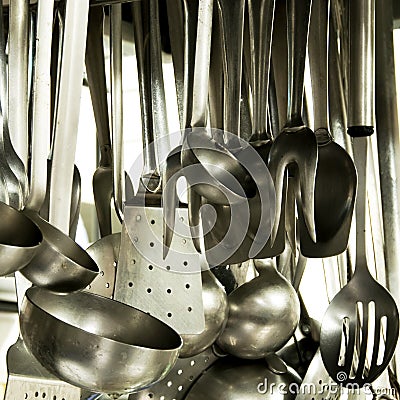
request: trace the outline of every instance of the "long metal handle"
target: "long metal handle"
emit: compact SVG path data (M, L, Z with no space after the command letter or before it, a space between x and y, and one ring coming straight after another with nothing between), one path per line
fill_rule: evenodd
M207 120L208 87L211 44L212 21L213 15L213 0L200 0L198 12L198 20L197 29L196 48L194 68L193 91L193 105L191 126L195 127L201 127L206 126Z
M122 11L121 4L115 4L111 6L110 27L110 31L111 55L110 59L111 65L111 98L112 120L112 133L114 168L113 173L114 201L117 214L121 222L123 218L124 184L123 154L122 150L123 146L123 100L122 77Z
M275 5L275 0L249 0L248 4L250 37L251 65L251 75L253 91L253 134L260 135L266 132L266 115L269 80L269 72L271 48L273 21Z
M244 8L245 4L244 0L217 0L222 28L224 51L224 56L223 61L225 82L224 80L224 129L229 132L238 135L240 127L240 94L241 88L243 41L244 13Z
M373 129L374 125L375 107L375 88L374 84L375 72L374 68L375 64L374 44L375 36L374 26L375 16L375 0L351 0L350 5L350 64L349 87L348 124L349 128L360 126L369 127Z
M153 120L153 132L156 144L156 159L159 170L162 166L162 161L166 160L167 156L171 149L169 138L168 122L166 104L162 64L161 49L161 40L159 20L159 9L157 0L148 0L150 9L150 46L151 68L151 88L152 98ZM159 171L161 177L163 171Z
M91 95L97 131L97 138L100 149L100 166L107 167L111 166L112 161L111 148L110 128L108 111L104 56L103 41L103 22L104 18L103 7L91 7L89 12L88 29L86 51L85 61L86 65L87 78L89 83L89 88Z
M287 121L287 127L303 126L302 114L303 106L304 78L305 64L309 25L311 6L311 0L287 0L287 20L288 42L288 98Z
M400 145L395 72L393 34L393 0L379 0L376 5L376 85L379 89L376 93L376 118L380 181L381 188L384 236L384 248L387 286L400 307L400 188L398 184L400 177ZM397 374L400 374L400 349L398 345L394 360Z
M312 5L310 25L310 39L308 44L311 79L314 109L314 131L320 128L329 129L328 118L327 94L328 90L327 84L328 76L328 54L329 32L329 20L330 0L314 0Z
M45 198L47 183L47 158L49 154L50 147L51 121L50 115L51 111L51 93L50 89L51 81L50 74L52 30L53 18L54 0L41 0L38 5L37 41L41 44L36 47L36 53L33 83L33 101L32 142L31 185L30 193L27 202L26 207L39 212Z
M26 169L28 160L28 43L29 15L28 11L29 7L29 0L14 0L10 2L9 61L9 93L13 93L9 98L8 110L13 111L9 115L9 129L17 153L19 157L23 162Z
M71 195L74 165L79 118L80 102L76 100L81 98L82 79L83 75L89 4L89 0L70 0L66 3L65 26L59 88L58 109L55 125L54 151L51 174L49 221L65 233L69 233Z
M145 42L148 38L148 18L143 17L141 2L136 1L132 3L134 35L138 74L139 88L141 107L142 129L142 137L144 156L144 163L142 173L143 177L151 175L157 168L154 146L153 128L152 121L151 88L151 81L149 71L150 67L148 57L148 47L145 49Z

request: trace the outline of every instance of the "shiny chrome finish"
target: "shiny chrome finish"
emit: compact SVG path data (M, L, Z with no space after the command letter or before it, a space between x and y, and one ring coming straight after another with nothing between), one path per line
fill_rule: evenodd
M272 390L280 387L289 388L291 384L299 386L301 382L300 376L290 368L285 365L278 357L273 355L274 361L259 360L250 362L246 360L241 360L228 357L219 360L197 380L186 397L186 400L262 400L291 400L295 398L295 393L291 393L288 389L286 395L277 390Z
M110 126L108 113L107 94L103 42L103 27L104 16L103 7L92 7L89 11L88 30L85 61L86 65L86 70L91 96L97 131L97 138L100 150L100 162L93 176L93 190L94 198L101 237L111 234L111 201L113 194L113 175L110 130Z
M36 183L31 189L30 200L23 212L40 230L43 236L43 243L39 250L21 273L35 285L59 292L66 292L80 290L86 287L97 275L99 271L97 265L85 251L66 234L56 227L39 216L38 212L44 198L47 180L47 170L39 168L43 165L43 159L47 160L47 151L49 136L45 135L46 131L41 131L39 126L35 126L33 141L32 168L38 178ZM46 119L50 122L49 89L50 77L48 72L50 68L50 52L38 53L38 64L45 72L41 75L41 69L36 70L36 78L40 75L42 81L36 79L34 101L35 109L39 113L37 122ZM39 7L39 17L40 21L38 26L45 29L37 31L46 35L46 22L52 21L52 13L48 13L48 9ZM62 215L57 218L65 217L65 227L68 232L70 217L65 215L66 209L61 209ZM59 162L68 160L60 160L63 154L57 143L56 153ZM55 164L52 173L59 171L60 165ZM67 133L65 125L59 134ZM71 206L68 202L68 212ZM63 109L59 108L59 115ZM64 92L64 101L67 96ZM67 140L64 136L60 139ZM64 85L64 90L68 89ZM46 129L50 129L49 124Z
M307 257L329 257L340 254L346 250L349 237L356 194L357 178L353 161L346 151L340 146L334 142L329 130L328 113L328 65L329 19L330 1L313 1L310 27L309 54L314 110L314 125L318 146L318 160L315 180L314 199L314 215L316 234L316 242L310 237L303 212L304 207L299 207L299 222L300 244L302 254ZM332 46L336 46L336 42L332 42ZM335 83L340 86L340 81Z
M269 353L277 351L289 340L297 326L300 316L300 305L296 292L289 282L281 275L269 261L254 260L255 267L259 270L259 276L235 289L228 297L229 313L227 324L224 330L217 340L218 346L228 353L240 358L255 359L264 357Z
M383 217L384 241L387 286L399 307L400 301L400 249L398 245L400 238L400 186L394 182L399 182L400 176L400 165L396 160L400 160L400 148L397 104L395 69L394 60L392 8L393 0L382 0L376 3L376 60L385 60L376 64L376 87L380 89L376 91L376 120L378 151L379 167ZM397 374L400 370L400 349L398 348L395 354L395 363Z
M20 315L21 334L27 347L43 366L50 372L62 380L84 389L100 392L121 394L128 393L149 385L164 377L173 366L177 358L182 341L178 334L171 328L155 318L134 308L110 299L86 292L75 293L61 296L38 288L29 288L26 293Z
M41 230L22 213L0 201L0 218L2 222L0 225L0 259L1 261L0 276L5 276L19 270L27 265L38 251L40 251L43 238Z
M8 80L8 90L11 95L8 98L8 118L10 134L14 141L15 153L11 146L6 150L9 155L14 161L11 167L21 186L24 203L28 193L28 184L25 170L27 166L29 149L28 142L28 58L29 0L18 0L11 2L10 7L9 57Z
M287 122L284 128L274 141L270 151L268 166L276 188L276 216L273 228L271 242L275 242L280 220L282 199L286 196L283 191L285 171L289 165L294 164L298 167L295 177L300 187L302 201L301 205L305 218L306 225L312 240L316 241L314 217L314 195L315 179L318 155L317 142L314 133L304 125L302 118L303 105L304 73L305 62L308 34L309 20L311 8L311 0L302 1L288 0L287 5L288 40L288 66L289 76L288 95Z
M356 258L355 271L352 279L334 298L327 309L322 322L320 346L323 362L330 376L339 384L356 383L360 385L373 382L386 368L394 353L399 333L399 314L395 302L389 292L372 277L369 271L366 255L365 231L366 227L365 215L366 203L366 177L368 153L368 137L356 137L354 141L354 155L358 176L358 184L356 206ZM348 330L346 334L347 337L343 361L339 363L344 328ZM387 319L385 331L385 342L381 345L382 328L381 323L383 317ZM358 362L353 366L353 355L356 350ZM374 303L374 312L370 308L370 303ZM362 307L362 312L358 313L358 307ZM370 367L365 369L366 363ZM347 328L343 326L347 324Z
M209 269L202 272L202 291L203 307L205 319L205 329L199 334L187 335L189 334L182 334L183 345L179 353L179 358L185 358L192 357L202 352L213 344L225 326L228 316L228 302L226 294L222 286Z
M350 45L349 78L348 127L359 126L374 127L375 105L375 86L370 82L374 82L375 72L375 62L371 61L375 59L374 47L375 45L375 1L354 0L350 4L350 14L351 22L349 25ZM356 9L360 9L356 12L351 12Z
M2 117L3 117L2 126L0 132L0 185L1 189L0 200L5 203L17 209L21 209L25 201L22 186L22 182L17 175L21 161L15 152L11 142L9 129L8 106L7 62L6 55L6 46L4 32L3 8L0 4L0 36L0 82ZM18 111L14 111L11 117L17 118ZM15 59L15 45L13 42L14 56ZM21 169L24 170L23 164ZM26 183L26 177L24 182Z

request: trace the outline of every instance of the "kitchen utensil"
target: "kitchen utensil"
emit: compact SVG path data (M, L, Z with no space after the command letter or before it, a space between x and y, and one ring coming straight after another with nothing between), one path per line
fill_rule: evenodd
M228 136L222 139L219 131L219 138L204 129L196 129L194 133L185 136L182 154L182 165L185 169L185 176L190 186L200 195L214 203L228 205L232 202L242 201L248 197L254 197L256 188L255 182L246 169L237 158L241 148L236 141L231 139L228 144ZM244 1L240 0L232 3L228 10L222 11L228 6L222 2L218 3L224 39L230 41L225 50L229 52L224 61L225 76L229 72L231 76L224 96L230 91L229 96L237 97L232 99L232 110L225 109L224 113L225 123L224 129L237 135L239 131L240 100L240 84L236 80L241 78L241 52L243 36ZM198 49L199 57L195 63L193 83L199 78L208 77L210 44L210 38L207 42L199 40L199 29L198 31L197 48L202 47L202 52ZM191 117L191 126L198 128L205 126L206 105L203 87L193 87L193 96L200 96L203 102L198 110L195 106L197 99L193 98L193 111L197 113ZM210 37L209 28L206 27L204 34ZM237 26L229 33L232 24ZM196 165L196 169L186 167ZM201 66L197 66L197 62L201 62ZM194 171L191 175L189 171ZM232 85L239 88L233 88Z
M302 202L298 206L302 207L306 225L312 240L316 240L314 217L314 195L315 179L318 153L315 135L303 122L302 117L304 81L304 72L311 2L310 0L300 2L288 0L287 5L288 47L288 69L289 73L287 123L281 133L276 137L270 150L268 166L275 186L276 194L276 216L271 235L271 242L274 242L277 234L280 218L283 193L284 177L287 167L294 164L296 168L295 178L299 183Z
M392 16L390 12L393 8L392 1L376 2L376 56L375 60L376 84L376 98L375 102L376 108L376 118L378 153L384 232L384 244L387 287L398 304L400 304L399 259L397 244L400 232L399 219L400 212L398 200L400 196L399 187L394 183L400 175L399 165L395 162L400 156L399 152L400 146L398 132L399 132L395 78L394 53ZM400 371L400 351L396 350L395 359L396 370ZM385 60L385 62L378 61Z
M389 292L371 277L367 261L365 236L366 224L365 216L367 182L366 177L369 147L368 136L373 133L374 119L374 36L375 2L367 0L361 0L350 3L350 9L352 24L350 28L350 73L349 126L348 133L353 137L354 157L358 178L356 209L356 263L353 277L344 289L335 297L326 311L322 324L321 335L321 354L327 370L332 378L341 384L352 383L363 384L372 382L385 370L393 355L399 333L399 316L396 304Z
M38 47L36 62L34 86L34 118L32 148L32 172L36 182L31 188L31 193L24 214L39 227L43 235L44 240L40 249L21 273L35 285L59 292L65 292L83 289L94 279L99 271L96 264L89 255L64 232L53 225L55 221L51 215L50 223L39 216L38 212L43 201L46 187L46 170L43 165L47 158L50 134L50 46L52 19L52 11L50 6L55 3L49 3L49 10L40 9L38 25L38 38L44 45ZM63 112L73 112L68 106L69 87L65 79L69 79L70 70L62 72L57 118L62 118ZM66 11L66 32L75 31L76 24L85 24L85 18L82 14L83 10L71 2ZM71 158L64 156L59 146L64 144L59 142L55 143L52 176L54 179L54 173L65 172L61 168L65 159ZM64 50L63 59L72 56L71 51L73 36L66 35L64 39ZM64 135L64 140L68 143L66 136L71 135L64 125L66 121L62 120L57 124L58 130L55 137ZM66 219L62 227L69 231L69 213L65 213L66 209L59 209ZM72 197L67 193L68 199L63 199L69 212L70 206L68 200ZM70 69L69 61L62 62L62 68ZM80 50L78 45L75 50ZM81 22L77 16L79 14Z
M122 223L123 219L123 203L125 199L125 176L123 156L123 99L122 76L122 28L121 24L122 18L122 5L117 3L112 5L110 12L110 67L111 89L111 104L113 155L114 162L113 175L113 179L114 203L118 218Z
M228 316L228 302L226 294L222 286L208 268L208 264L203 260L205 267L202 271L202 293L203 307L205 319L205 329L199 334L182 334L183 345L179 353L179 358L186 358L195 356L201 353L213 344L225 326Z
M250 399L254 400L259 399L294 399L296 390L299 386L301 381L300 377L289 367L275 355L270 355L267 360L252 361L235 359L232 357L226 357L219 360L198 379L193 386L186 397L186 400L202 400L207 399L214 400L223 398L229 400L238 399L245 400Z
M0 200L17 209L22 208L24 201L24 194L22 191L21 184L14 172L13 169L18 168L18 159L20 161L13 148L10 137L8 122L8 114L7 71L6 46L4 32L3 6L1 4L0 9L1 15L0 28L1 40L0 44L1 70L0 74L1 84L1 91L2 125L2 129L0 133L0 154L1 189Z
M179 0L166 0L167 10L168 24L171 49L171 53L173 62L174 70L176 93L180 126L182 131L184 128L184 105L185 77L184 72L185 68L184 51L184 34L185 30L184 23L184 4Z
M8 98L8 111L7 116L10 134L14 141L14 148L8 138L7 131L5 134L5 149L11 162L10 167L20 183L23 201L24 203L28 194L28 184L26 170L28 159L28 55L29 3L23 0L18 0L11 3L9 9L9 57L8 80L8 91L11 95Z
M300 315L300 307L297 295L293 287L275 268L272 260L253 260L254 264L259 273L259 276L235 289L228 297L229 311L228 320L225 328L217 340L218 346L223 350L237 357L255 359L264 357L269 353L279 350L289 340L297 326Z
M175 331L157 319L143 312L113 300L87 292L78 292L61 296L39 288L31 288L26 291L20 315L21 334L28 349L47 370L62 380L79 387L98 392L115 393L128 393L149 385L164 377L175 363L182 341Z
M22 213L0 201L0 215L2 221L0 231L0 259L1 261L0 276L6 276L24 267L29 263L40 248L43 238L41 231L33 222Z
M97 138L100 150L100 162L93 176L93 190L94 198L101 237L111 234L111 202L113 191L113 177L110 128L108 113L107 94L105 71L105 65L103 43L103 27L104 13L102 7L91 7L89 13L88 30L86 50L86 70L91 96L97 131Z
M299 223L300 245L302 254L307 257L330 257L342 253L346 248L348 243L356 193L357 177L353 161L346 151L339 145L334 142L329 129L327 96L328 92L328 67L329 15L330 9L328 1L315 1L312 6L310 29L310 39L308 44L314 109L314 125L318 146L318 161L315 179L314 200L314 215L316 234L316 242L310 237L302 210L303 206L299 208Z
M179 358L173 367L165 378L148 388L132 394L129 396L129 400L146 400L150 398L158 398L171 399L182 400L186 398L186 396L194 382L196 382L197 378L218 359L211 347L203 352L196 356L188 358Z
M165 160L168 154L165 150L168 143L164 135L168 132L162 74L157 2L152 1L133 4L134 23L143 23L143 27L136 25L135 30L139 78L142 88L141 93L143 116L147 119L143 125L145 138L144 143L150 144L144 151L144 168L142 172L141 186L137 196L127 202L124 208L124 221L121 238L121 248L116 277L115 299L136 307L152 314L173 327L181 334L190 334L203 332L205 326L202 299L200 267L199 257L190 239L190 232L187 224L187 210L182 208L177 209L176 237L172 240L170 254L163 260L162 234L163 224L163 211L161 207L161 194L158 190L159 186L158 174L163 175ZM142 60L144 43L138 40L141 36L148 41L150 47L148 55L150 59ZM154 187L149 185L153 178L157 182ZM146 30L150 34L143 34L142 28ZM155 144L151 142L154 133ZM157 113L151 111L157 108ZM150 93L145 92L150 89Z

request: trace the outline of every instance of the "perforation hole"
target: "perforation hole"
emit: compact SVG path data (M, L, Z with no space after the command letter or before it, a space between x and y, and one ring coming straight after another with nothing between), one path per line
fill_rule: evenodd
M39 397L39 393L37 392L35 392L34 396L37 397Z
M152 399L154 396L154 394L152 393L148 393L148 397Z
M169 288L165 291L169 294L173 293L171 292L173 291Z
M193 366L197 363L196 362L195 360L191 360L190 362L190 366L194 367Z
M179 386L178 387L178 391L182 391L183 390L183 386L181 385Z
M181 375L183 372L182 368L181 370L180 368L177 372L178 375Z
M192 307L188 307L188 312L191 312L192 311Z
M187 283L185 286L186 289L189 289L190 288L190 284Z
M154 242L150 242L149 246L150 244L150 247L154 247Z
M168 264L166 267L167 272L168 270L169 272L171 268Z
M173 383L172 381L168 381L167 384L168 387L171 387Z
M155 220L153 218L151 221L152 226L153 225L155 224Z
M172 313L168 312L170 313L167 313L167 315L170 319L172 317Z
M130 288L133 287L134 283L133 285L133 282L128 282L128 285Z
M151 265L149 265L148 268L149 270L153 270L155 268Z
M147 288L147 293L151 293L152 291L152 289L151 288Z
M187 266L188 264L187 260L186 262L185 260L183 263L184 266Z

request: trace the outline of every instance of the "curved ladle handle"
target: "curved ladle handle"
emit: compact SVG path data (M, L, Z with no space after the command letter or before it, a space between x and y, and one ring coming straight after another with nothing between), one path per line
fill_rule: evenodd
M33 102L32 145L32 151L31 174L30 191L26 206L28 208L35 211L39 211L45 198L47 183L47 158L49 154L51 129L51 121L50 117L51 109L50 74L52 30L53 18L54 0L47 0L39 2L38 7L37 40L41 43L36 48L36 55L33 82Z
M288 42L288 98L287 121L287 127L295 127L303 125L302 114L303 105L304 77L306 53L311 6L311 0L287 0L287 20Z
M111 98L113 155L114 164L113 175L114 201L117 215L121 222L123 221L123 203L125 196L124 190L125 188L125 175L123 165L123 102L122 79L122 29L121 25L122 19L122 11L121 4L112 4L110 12L110 33L111 53L110 57L111 75Z

